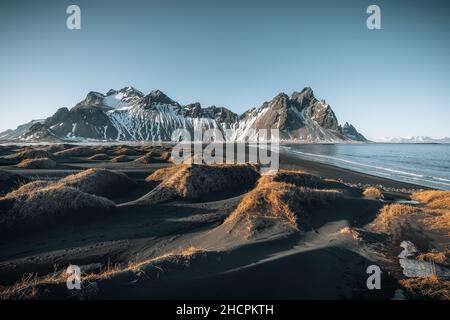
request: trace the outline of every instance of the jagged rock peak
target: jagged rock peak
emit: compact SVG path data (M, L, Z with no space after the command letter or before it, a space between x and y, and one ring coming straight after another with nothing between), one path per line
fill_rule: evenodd
M148 104L154 103L169 104L173 105L178 103L173 100L161 91L159 90L154 90L144 97L144 101Z

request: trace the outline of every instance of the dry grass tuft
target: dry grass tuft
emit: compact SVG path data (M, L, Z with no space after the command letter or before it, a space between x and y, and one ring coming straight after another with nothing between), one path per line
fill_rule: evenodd
M124 173L112 171L104 169L89 169L72 175L70 175L58 181L56 185L68 187L72 187L84 192L100 196L111 196L118 195L135 187L136 183L131 179L127 177Z
M416 257L418 260L427 261L432 261L439 264L446 265L450 265L450 249L447 249L446 251L440 252L436 250L432 250L432 251L426 253L420 254Z
M111 162L115 163L124 162L129 162L131 160L128 156L124 155L120 155L116 157L115 156L112 160L111 158Z
M114 154L115 154L118 156L132 156L141 155L142 153L143 152L139 150L128 146L119 146L114 150Z
M431 277L421 278L411 278L400 280L400 284L406 289L407 295L413 298L438 299L439 300L450 300L450 280L438 279L435 275Z
M18 162L28 159L53 158L52 157L54 156L52 154L43 149L40 149L37 148L33 149L24 149L24 150L14 154L4 157L6 159L12 160Z
M48 181L40 180L36 180L25 184L23 184L17 189L10 192L4 196L4 199L9 199L20 196L27 193L34 192L37 190L45 188L49 186L52 182Z
M384 197L381 191L377 188L373 187L368 187L370 188L366 188L363 192L363 196L370 199L383 199Z
M270 179L264 179L259 182L257 187L247 194L245 196L239 204L235 211L225 220L224 225L231 225L232 228L240 229L243 236L247 238L252 236L260 230L276 226L292 231L303 229L310 218L304 209L316 204L323 204L335 199L340 193L335 190L322 190L299 187L293 184L282 182L275 182Z
M38 158L36 159L26 159L20 162L17 166L18 168L35 169L48 169L55 168L57 163L53 160L49 158Z
M438 190L429 190L425 191L422 191L413 193L411 196L412 199L418 201L426 203L428 203L437 199L444 198L449 198L450 196L450 191Z
M162 153L160 157L163 160L167 161L171 161L172 157L171 159L171 152L167 151L166 151Z
M100 154L96 154L88 158L88 160L108 160L109 158L109 156L108 155L103 153L98 153Z
M450 236L450 211L449 207L450 201L450 192L446 191L430 190L432 191L417 192L412 194L411 198L424 204L418 205L393 204L384 206L375 220L373 224L375 231L380 231L392 235L401 236L400 230L408 231L409 224L422 224L422 228L436 232L444 232Z
M362 238L359 232L352 228L348 227L344 227L338 231L339 234L346 235L350 235L353 239L358 241L362 240Z
M187 247L181 250L182 251L178 254L184 257L190 257L199 252L204 252L204 250L192 245L191 245Z
M411 197L412 199L423 203L424 205L423 211L427 213L427 215L423 220L427 227L433 230L440 231L445 231L450 236L450 191L431 190L429 191L417 192L412 194Z
M94 155L98 152L95 148L88 146L77 146L68 149L57 152L54 155L58 157L89 157Z
M399 204L392 204L388 205L385 205L380 211L373 223L373 229L376 231L385 233L393 235L398 229L402 227L402 218L409 218L413 216L417 217L421 214L421 210L411 205Z
M61 186L58 184L52 184L42 188L40 183L35 183L35 189L26 185L27 192L13 192L4 197L0 198L0 204L5 204L9 207L8 210L0 215L0 229L3 235L9 236L21 233L30 232L55 225L64 221L75 222L94 216L114 207L114 203L107 199L84 193L74 188Z
M75 147L75 145L67 144L51 144L43 147L42 149L48 151L46 152L54 153L67 149L74 147Z
M126 265L114 264L109 261L103 269L96 273L82 274L82 283L91 283L111 278L126 273L131 272L138 276L143 273L144 268L151 266L162 271L161 265L173 263L177 266L182 266L187 261L191 260L197 255L202 255L207 253L207 251L191 245L191 246L178 250L172 252L168 252L159 256L139 261L131 261ZM0 300L25 299L38 299L39 295L40 289L44 289L48 285L65 285L68 276L65 272L57 270L57 266L55 266L55 271L51 274L39 277L36 273L25 274L21 280L10 286L6 287L0 287Z
M298 186L302 186L312 188L317 188L322 187L323 182L320 178L304 172L300 170L280 170L273 174L266 175L262 176L258 182L258 185L262 185L267 184L273 182L282 182L292 184Z
M148 181L164 181L138 201L142 202L157 203L178 198L187 199L197 199L203 196L216 192L232 190L236 188L252 187L256 182L259 177L259 174L252 165L244 164L240 165L179 165L158 170L146 179Z
M26 183L30 180L29 179L18 174L14 173L4 170L0 170L0 195L1 195L5 194L18 187L22 184Z
M431 191L416 192L411 195L411 199L421 202L426 204L427 207L435 209L445 209L450 210L450 191L430 190Z
M151 154L152 153L148 153L134 160L134 162L138 163L147 164L154 162L156 162L153 160L155 160Z
M177 166L171 166L161 169L157 170L146 178L145 180L148 182L160 182L165 180L169 178L181 170L184 170L183 166L188 166L186 165L179 165Z

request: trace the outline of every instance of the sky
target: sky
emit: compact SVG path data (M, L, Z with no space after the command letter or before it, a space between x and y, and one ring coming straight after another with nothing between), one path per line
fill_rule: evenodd
M312 87L317 98L326 100L332 107L341 123L350 122L369 139L390 136L426 135L431 136L450 136L450 1L402 0L313 0L304 1L296 0L157 0L153 1L59 0L1 0L0 5L0 132L31 120L48 117L61 107L71 108L91 91L105 92L130 85L146 93L157 88L181 104L199 102L205 107L211 105L224 106L239 114L251 107L259 106L281 92L290 94L307 86ZM66 26L66 7L76 3L81 9L81 30L69 30ZM373 3L381 8L381 30L368 30L366 9Z

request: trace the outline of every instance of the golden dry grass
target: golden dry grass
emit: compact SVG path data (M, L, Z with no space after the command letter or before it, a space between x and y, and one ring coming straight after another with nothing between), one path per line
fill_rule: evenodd
M445 231L450 237L450 191L432 190L427 191L412 193L411 197L412 199L420 202L424 204L423 211L427 213L427 214L423 221L430 229L438 231Z
M3 199L11 199L31 192L35 192L37 190L45 188L49 186L52 182L41 180L37 180L33 181L30 181L32 182L22 184L18 189L12 191L5 195Z
M103 196L108 196L122 191L126 191L135 186L135 182L122 173L103 169L89 169L65 177L55 182L43 181L34 181L24 185L4 196L7 198L18 196L29 192L33 192L46 187L58 188L71 187L86 193Z
M154 162L156 162L155 161L154 157L153 157L151 152L148 153L134 160L134 162L138 163L147 164Z
M48 158L52 158L53 156L52 154L43 149L33 148L35 149L28 149L28 148L21 151L20 152L4 157L7 159L13 160L19 162L26 159L31 159Z
M70 175L58 181L56 185L67 187L72 187L84 192L101 196L112 196L128 190L135 187L136 183L131 179L127 177L124 173L103 169L92 168L92 169L85 170L76 174Z
M139 201L156 203L178 198L187 199L197 199L201 197L215 192L226 191L230 191L236 188L252 187L256 182L259 177L259 173L254 168L254 166L248 164L236 165L179 165L158 170L147 178L147 181L164 181Z
M119 146L114 150L114 154L118 155L119 156L123 155L128 156L133 156L142 154L142 152L141 151L131 147L127 146Z
M436 250L433 250L429 252L420 254L416 257L418 260L427 261L432 261L439 264L446 265L450 265L450 251L448 248L447 250L440 252Z
M43 147L42 149L47 151L48 152L53 153L57 152L70 148L75 147L75 145L63 144L51 144Z
M132 160L127 156L125 155L120 155L116 157L115 156L112 160L111 158L111 162L115 163L124 162L128 162Z
M88 158L88 160L108 160L109 158L109 156L107 154L103 153L98 153L100 154L96 154Z
M234 226L244 230L243 236L249 238L260 229L282 224L288 229L295 231L304 228L310 218L305 209L315 204L323 204L333 200L341 194L335 190L323 190L300 187L290 183L273 181L270 177L263 177L259 182L256 188L246 194L237 207L225 221L224 224Z
M360 233L352 228L348 227L344 227L338 231L338 233L343 235L347 235L351 236L354 240L362 240Z
M435 275L431 277L421 278L411 278L400 280L400 284L406 289L407 295L413 298L423 298L443 300L450 300L450 280L438 279Z
M177 166L171 166L161 169L157 170L146 178L145 180L148 182L160 182L165 180L172 176L181 170L184 170L186 165L179 165Z
M427 191L415 192L411 195L411 199L428 204L432 204L434 201L439 200L446 200L447 206L445 207L450 208L450 191L436 190L429 190Z
M273 218L280 218L288 222L293 228L297 229L297 218L300 214L300 191L295 185L277 182L270 182L259 186L247 194L241 201L238 206L226 220L224 223L229 223L236 220L240 220L244 218L250 220L255 217L269 216Z
M186 261L198 254L204 254L208 251L191 245L190 246L166 253L158 256L140 261L130 261L127 265L114 264L109 261L103 269L96 273L93 272L82 275L81 279L83 283L89 283L103 280L128 272L132 272L137 275L141 274L142 269L148 266L152 266L157 267L167 261L173 261L177 264L181 261ZM25 299L35 299L39 298L39 288L48 285L65 285L69 275L62 270L58 270L58 266L56 265L53 273L39 277L37 273L24 274L22 279L10 286L0 287L0 300Z
M413 216L417 216L421 214L420 208L415 207L411 205L399 204L391 204L383 206L373 223L374 230L376 231L383 232L388 234L392 234L396 232L399 227L403 224L399 221L404 217L409 218Z
M363 192L363 196L367 198L374 199L383 199L384 197L381 191L377 188L373 187L368 187L370 188L366 188Z
M18 168L33 169L48 169L55 168L57 163L53 160L48 158L37 158L35 159L25 159L20 162L17 166Z
M74 147L57 152L54 155L58 157L89 157L94 155L98 152L95 148L88 146L78 146Z
M292 184L298 186L303 186L307 187L314 188L320 187L323 181L318 177L312 175L300 170L280 170L275 173L262 176L258 182L258 185L262 185L273 182L282 182Z
M392 235L396 234L399 235L398 231L402 229L406 230L408 226L408 222L421 223L426 230L440 233L443 232L450 237L450 209L448 208L450 201L450 192L446 191L432 190L428 191L412 193L411 197L413 200L420 201L421 205L392 204L384 206L379 213L373 224L375 231L380 231Z
M17 190L0 198L0 204L4 207L8 206L8 210L0 215L0 228L5 235L9 236L13 235L17 232L31 232L43 227L53 226L64 221L78 221L88 219L114 207L114 203L105 198L99 197L85 193L73 188L61 186L58 184L51 184L46 186L40 182L36 182L33 184L23 186L21 191Z
M171 161L171 152L167 151L166 151L162 153L160 157L163 160L167 161Z
M30 180L18 174L8 171L4 170L0 170L0 195L7 193L21 185L28 182Z

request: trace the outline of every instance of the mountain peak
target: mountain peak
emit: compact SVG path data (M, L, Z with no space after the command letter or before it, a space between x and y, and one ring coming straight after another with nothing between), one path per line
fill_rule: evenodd
M293 100L297 103L301 110L302 109L306 107L316 100L313 90L309 87L305 87L305 88L300 91L301 92L296 91L292 93L291 98Z
M103 106L103 100L106 96L98 92L92 91L90 91L87 95L85 99L78 103L74 108L95 107L99 106Z
M289 141L325 142L356 141L367 141L349 122L340 127L332 108L323 100L316 99L311 88L307 87L299 92L294 92L291 97L282 91L270 101L257 108L250 109L240 116L225 108L213 106L204 108L198 103L181 105L170 98L160 90L155 90L144 96L141 92L130 86L117 90L110 89L106 95L93 91L88 93L85 99L71 109L64 108L59 110L52 116L37 124L23 127L26 129L6 133L8 137L19 137L24 140L60 139L65 140L89 139L110 140L130 140L171 141L174 130L183 129L187 130L216 128L220 130L233 129L234 133L226 138L235 141L256 137L254 130L269 129L280 129L280 139Z
M129 96L130 95L136 95L141 97L144 96L142 92L138 90L131 86L126 86L128 87L121 88L118 92L126 94Z
M154 90L144 97L146 104L156 103L169 104L177 104L175 101L170 98L160 90Z

